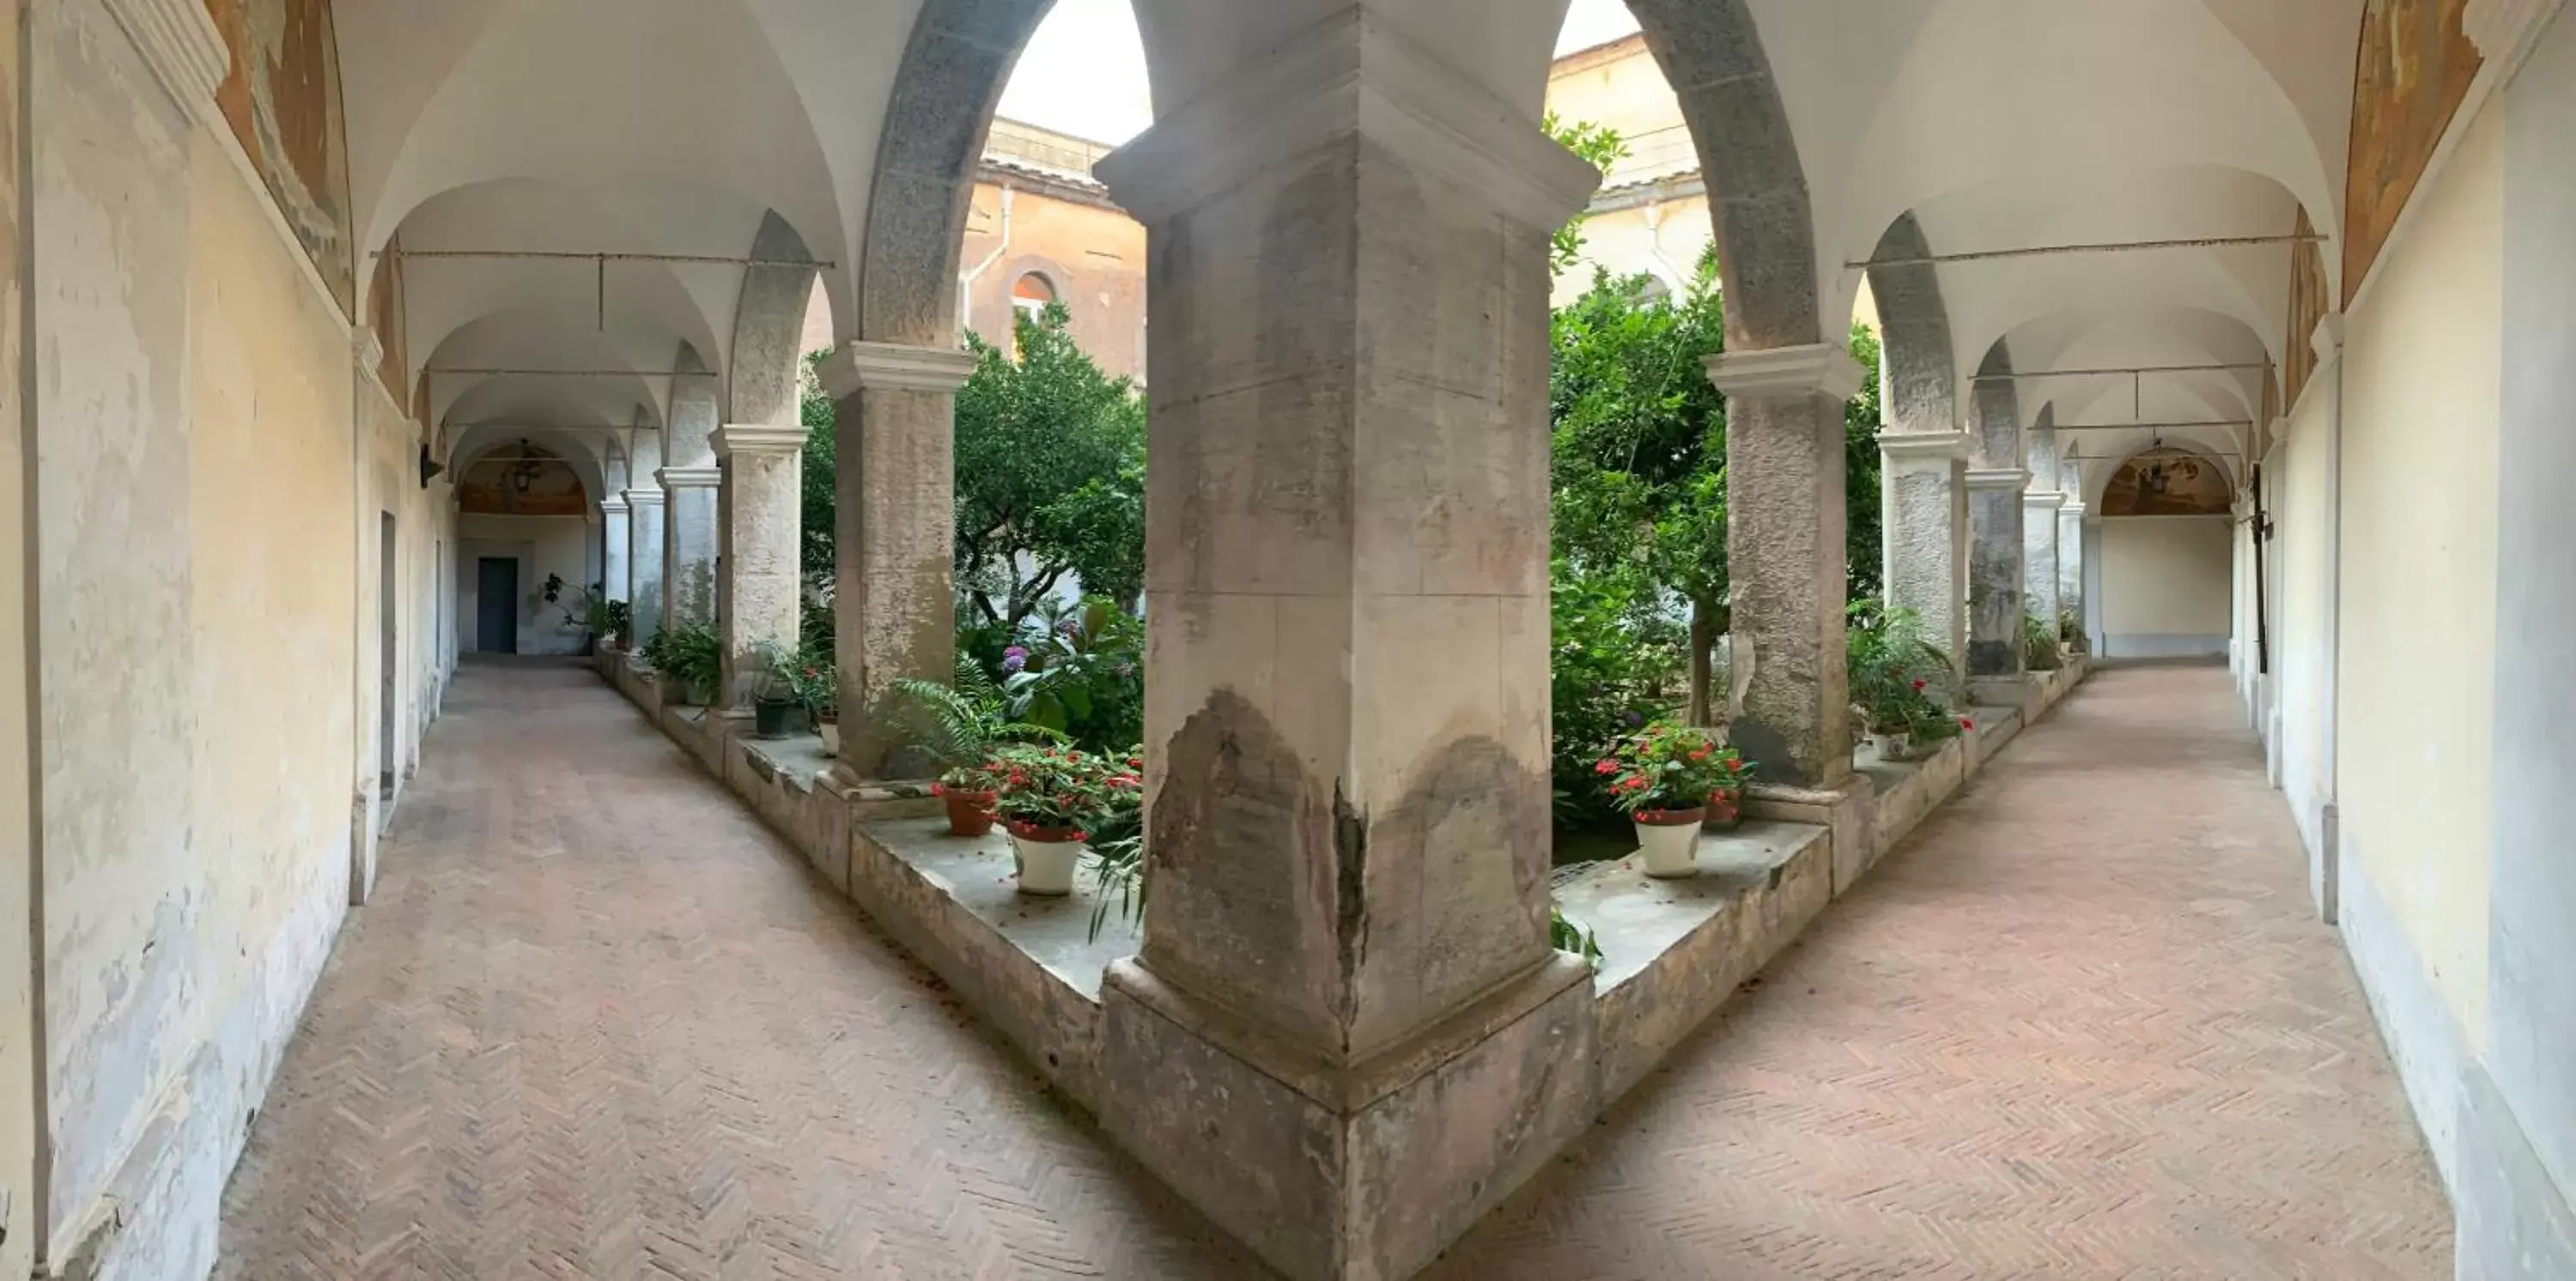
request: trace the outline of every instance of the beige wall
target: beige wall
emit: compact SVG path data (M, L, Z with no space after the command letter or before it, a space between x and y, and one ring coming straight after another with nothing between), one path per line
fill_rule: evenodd
M29 492L23 456L23 403L18 375L22 350L21 311L27 229L20 220L21 0L0 1L0 228L0 358L8 372L0 378L0 854L0 999L0 1206L0 1277L27 1277L33 1268L37 1218L42 1208L35 1177L40 1143L36 1107L38 1040L33 1000L34 944L31 930L34 816L28 721L30 715L26 618L29 589L25 532Z
M2345 391L2341 599L2343 634L2338 754L2343 840L2403 930L2474 1052L2486 1042L2496 495L2501 331L2502 102L2472 123L2349 318L2343 369Z
M2278 453L2281 495L2274 541L2282 571L2275 636L2276 669L2280 677L2282 790L2311 852L2323 848L2322 808L2330 798L2327 774L2333 637L2328 579L2330 457L2332 452L2334 373L2331 369L2314 380L2294 409Z
M2230 519L2221 517L2112 517L2102 521L2101 619L2109 657L2150 656L2171 652L2224 653L2231 626L2233 547ZM2175 638L2167 649L2141 651L2138 639L2124 645L2123 638ZM2214 637L2215 646L2196 644Z
M563 626L563 606L544 603L541 592L548 574L561 575L568 594L587 585L592 542L598 538L598 529L580 517L467 514L457 518L459 547L455 573L457 646L460 652L476 652L478 611L478 560L485 557L509 557L519 559L519 652L523 654L568 654L578 652L583 634Z
M985 181L975 187L960 255L960 273L974 273L966 289L965 323L987 342L1008 349L1014 312L1010 301L1016 281L1032 271L1046 277L1072 314L1072 335L1085 352L1112 376L1140 376L1145 370L1146 306L1145 229L1120 210L1049 195L1042 188L1014 185L1005 240L1001 185Z

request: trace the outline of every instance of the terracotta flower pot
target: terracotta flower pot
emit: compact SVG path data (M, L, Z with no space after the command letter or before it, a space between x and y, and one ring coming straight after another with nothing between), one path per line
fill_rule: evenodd
M1008 828L1014 851L1019 893L1041 896L1064 896L1071 892L1073 875L1085 848L1084 833L1074 829L1046 828L1015 821Z
M953 788L943 788L940 793L945 804L950 826L950 834L963 837L980 837L989 833L998 818L994 808L998 798L997 793L990 791L969 791Z
M1667 879L1693 876L1697 872L1696 846L1707 812L1703 806L1680 810L1639 810L1632 814L1644 872L1647 876Z

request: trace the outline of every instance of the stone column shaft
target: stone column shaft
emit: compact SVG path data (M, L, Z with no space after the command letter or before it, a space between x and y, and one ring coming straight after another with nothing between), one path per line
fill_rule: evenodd
M2059 511L2066 497L2056 492L2024 491L2024 511L2025 611L2056 628L2059 606Z
M1851 771L1845 636L1847 598L1844 404L1859 387L1863 371L1840 344L1817 344L1715 355L1706 361L1712 381L1727 397L1728 540L1734 679L1744 690L1742 706L1731 722L1731 741L1758 765L1757 778L1765 784L1815 790L1835 790Z
M1967 638L1968 496L1966 485L1968 435L1956 431L1881 434L1885 594L1891 606L1912 610L1920 617L1925 635L1943 648L1957 676L1964 677Z
M882 777L901 745L900 724L887 705L896 681L907 677L948 684L955 670L954 508L953 439L955 394L974 370L975 357L961 350L851 341L826 358L819 373L836 406L836 661L842 734L840 755L844 769L860 778Z
M621 493L613 493L601 500L603 568L600 590L605 600L626 600L630 591L629 559L631 536L629 527L630 506Z
M659 487L630 489L623 493L629 508L629 549L630 607L634 639L639 647L659 630L663 616L663 598L665 493Z
M2057 510L2058 530L2058 587L2060 611L2073 613L2079 636L2086 630L2084 583L2084 529L2085 505L2071 497Z
M1408 1277L1585 1124L1581 1064L1591 1052L1591 980L1548 947L1548 234L1588 198L1598 174L1544 138L1520 109L1463 80L1362 6L1317 24L1185 105L1096 169L1149 230L1152 389L1147 556L1150 902L1141 957L1112 966L1104 991L1103 1124L1165 1178L1293 1278Z
M2029 473L2016 467L2005 469L1971 469L1967 474L1971 544L1969 673L1972 680L2018 681L2026 671L2021 625L2024 613L2025 557L2023 492Z
M714 623L717 615L716 559L720 553L719 512L720 466L663 467L656 474L666 494L663 572L663 616L666 627Z
M719 614L724 636L724 690L727 706L747 699L760 668L759 649L772 642L793 650L798 642L801 595L801 454L807 432L800 426L727 425L713 435L722 474L719 508L721 512Z

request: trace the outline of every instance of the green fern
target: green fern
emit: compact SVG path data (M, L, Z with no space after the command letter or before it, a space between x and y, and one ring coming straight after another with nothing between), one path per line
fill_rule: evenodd
M1062 743L1066 737L1057 731L1007 718L1005 695L991 676L969 658L960 656L953 686L913 678L897 679L893 688L904 701L904 728L912 744L921 748L946 768L972 767L985 762L996 744L1008 742Z

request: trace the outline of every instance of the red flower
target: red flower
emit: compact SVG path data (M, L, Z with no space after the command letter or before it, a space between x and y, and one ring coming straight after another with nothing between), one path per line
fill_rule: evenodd
M942 783L934 782L931 787L931 794L935 796L945 796L945 785Z
M1967 718L1962 718L1960 722L1962 730L1974 730L1974 724L1972 720Z
M1596 764L1596 774L1605 776L1616 772L1618 767L1615 761L1607 759L1603 759Z
M1912 688L1919 692L1925 689L1926 685L1926 681L1922 679L1917 679L1912 682Z
M1688 752L1688 758L1696 762L1704 759L1710 755L1712 749L1705 746Z

